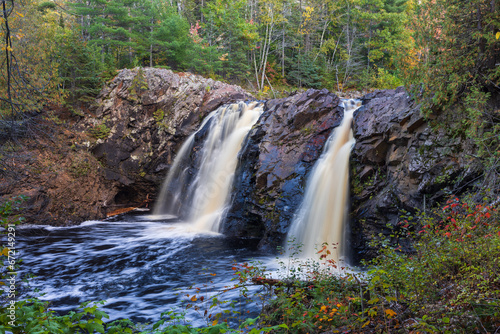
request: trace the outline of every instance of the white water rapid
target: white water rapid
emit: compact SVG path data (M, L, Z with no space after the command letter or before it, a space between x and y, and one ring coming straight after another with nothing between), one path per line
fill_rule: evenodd
M308 258L320 256L315 254L321 249L324 243L328 243L328 248L332 253L333 260L338 261L344 254L344 223L347 213L349 186L349 158L350 152L355 142L352 134L351 125L354 111L360 107L360 101L354 100L348 100L342 102L344 109L344 117L340 125L334 130L326 143L322 154L316 163L308 179L303 201L292 223L287 239L288 248L301 244L301 252L298 256Z
M263 104L254 102L249 104L239 103L222 107L211 113L204 121L197 132L191 135L182 146L165 180L155 207L154 214L159 215L170 214L180 216L188 221L195 230L218 232L220 223L227 208L230 195L230 189L237 164L237 158L244 139L263 111ZM199 169L196 175L190 176L186 162L189 161L196 135L203 130L205 126L209 126L199 157Z

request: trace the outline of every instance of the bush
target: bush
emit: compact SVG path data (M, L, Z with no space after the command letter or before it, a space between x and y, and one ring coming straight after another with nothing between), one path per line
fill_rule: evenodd
M500 332L500 215L495 208L485 205L477 205L452 197L445 206L426 214L420 214L415 218L405 214L391 237L403 239L414 238L413 249L411 253L402 253L402 246L390 247L382 235L378 245L381 249L379 257L366 265L370 268L366 273L333 274L338 268L335 262L328 260L329 252L325 245L319 252L323 264L310 262L300 265L301 272L308 274L300 280L291 272L286 285L276 285L275 292L277 297L271 301L264 323L270 324L283 323L289 327L291 333L315 333L352 331L358 333L388 332L393 333L407 333L412 330L422 333L449 333Z
M104 124L99 124L90 130L91 135L97 139L106 139L109 135L111 130Z

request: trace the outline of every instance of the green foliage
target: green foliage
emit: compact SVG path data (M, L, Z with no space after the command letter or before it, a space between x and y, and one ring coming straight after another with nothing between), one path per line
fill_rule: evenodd
M381 279L391 286L392 290L397 292L398 302L407 304L409 313L421 320L414 325L416 329L430 328L433 332L474 331L476 327L496 331L500 320L500 282L499 278L500 258L500 236L499 215L496 209L482 205L474 205L452 197L442 209L437 209L430 213L418 215L418 224L404 216L399 229L395 234L405 238L414 233L419 237L414 245L414 253L406 255L400 253L400 247L383 249L376 263L379 273L382 269Z
M320 69L314 62L311 58L306 55L297 55L292 61L290 65L291 70L288 74L287 81L299 87L318 88L321 86L321 82Z
M153 117L157 123L159 123L164 120L165 115L164 111L162 109L158 109L153 113Z
M434 2L424 2L415 9L415 18L411 27L415 30L416 41L420 54L420 59L413 70L406 79L408 85L415 84L415 89L422 92L421 100L425 103L427 113L437 110L443 110L459 101L465 103L465 108L477 108L479 103L483 98L476 95L498 90L497 84L500 77L500 72L496 64L500 60L498 50L500 43L495 37L495 33L500 27L498 12L489 0L476 0L464 2L438 0ZM473 99L464 100L471 93L477 97Z
M51 2L42 2L40 3L39 3L37 8L39 12L44 12L50 9L52 10L56 9L57 5L55 3Z
M97 139L106 139L109 135L111 130L106 126L107 125L103 123L98 125L97 125L93 128L90 131L91 135Z
M61 78L61 89L67 96L69 102L85 101L89 96L93 98L98 94L105 79L105 73L110 69L109 62L102 62L98 50L94 47L89 46L80 39L81 33L80 29L72 30L66 29L63 34L59 35L57 41L60 46L58 50L57 56L59 60L59 66L58 71Z
M381 250L379 257L367 265L369 269L366 273L346 273L338 269L339 264L329 259L331 252L326 245L319 251L319 261L299 261L293 257L283 264L287 274L282 280L273 282L272 290L276 297L269 302L269 308L261 317L262 324L286 324L290 330L277 330L277 333L314 333L350 331L360 333L384 332L389 333L405 333L412 331L431 333L474 332L481 329L485 332L494 332L500 330L500 215L495 207L473 204L452 197L444 207L416 216L405 214L401 216L401 222L387 238L400 241L401 245L390 247L390 242L382 234L377 244ZM403 252L402 248L408 238L414 239L411 252Z

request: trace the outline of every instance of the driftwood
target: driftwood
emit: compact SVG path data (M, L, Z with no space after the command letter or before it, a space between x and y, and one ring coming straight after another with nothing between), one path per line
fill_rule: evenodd
M137 206L128 207L124 208L120 208L107 213L106 215L108 218L114 216L125 213L130 212L143 207L147 207L150 202L153 201L149 198L149 194L148 194L143 202Z

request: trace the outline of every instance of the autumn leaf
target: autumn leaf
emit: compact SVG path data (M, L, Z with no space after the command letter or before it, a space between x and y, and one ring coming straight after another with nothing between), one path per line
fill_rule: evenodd
M9 248L7 248L7 247L3 249L1 254L5 256L8 256Z
M197 301L197 297L195 296L193 296L190 300L193 302Z
M500 37L500 32L497 32L496 35L496 39L499 39Z
M218 321L217 319L212 322L212 326L213 326L217 325Z
M397 313L390 309L386 309L385 312L388 316L393 317L397 314Z

